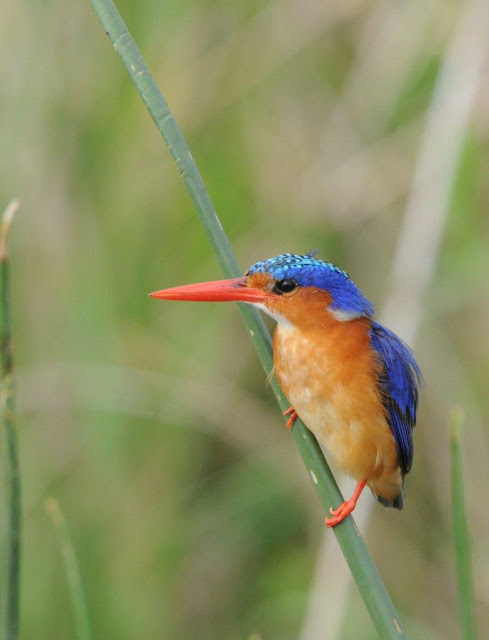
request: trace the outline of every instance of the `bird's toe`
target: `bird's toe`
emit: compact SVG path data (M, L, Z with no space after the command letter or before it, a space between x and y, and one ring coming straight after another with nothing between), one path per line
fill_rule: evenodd
M293 406L289 407L283 414L285 416L289 416L289 418L286 424L287 429L290 430L298 416Z
M348 500L343 503L336 509L330 508L331 518L326 518L325 521L326 526L331 527L335 526L344 520L347 516L351 514L354 509L355 504L352 500Z

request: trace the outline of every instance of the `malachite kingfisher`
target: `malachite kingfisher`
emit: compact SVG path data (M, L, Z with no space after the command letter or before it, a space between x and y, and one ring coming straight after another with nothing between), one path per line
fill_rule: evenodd
M238 301L250 303L271 316L277 323L273 338L273 355L275 375L292 406L285 414L289 416L287 427L291 427L298 416L330 453L341 470L358 481L353 495L326 518L327 526L332 527L343 521L354 509L364 487L368 486L382 506L403 509L404 478L411 468L413 457L412 433L416 419L420 372L412 352L400 338L373 319L374 307L345 272L334 265L316 258L314 251L305 255L283 254L256 263L240 278L187 285L154 292L149 296L169 300L205 301Z

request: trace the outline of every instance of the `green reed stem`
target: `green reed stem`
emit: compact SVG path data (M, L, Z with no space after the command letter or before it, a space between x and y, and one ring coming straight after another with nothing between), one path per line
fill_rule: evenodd
M93 636L91 627L86 598L76 554L66 522L57 500L51 497L46 500L44 506L56 529L59 539L62 554L65 566L66 575L72 602L75 621L76 633L77 640L93 640Z
M19 637L20 565L21 539L21 487L15 419L15 388L9 300L9 278L8 233L13 216L20 203L15 200L10 203L2 217L0 232L0 370L2 414L5 432L5 451L4 455L5 477L5 582L2 606L2 640L15 640Z
M464 475L462 439L464 422L464 415L462 410L456 409L452 413L449 419L449 425L451 456L451 492L452 524L456 561L461 634L462 640L475 640L475 629L473 599L472 569L470 543L467 522L464 489Z
M176 163L182 179L194 204L224 274L228 277L237 277L242 274L190 151L178 126L117 9L111 0L90 0L94 9L113 45L120 57ZM353 520L351 516L333 529L375 626L381 638L390 639L408 638L399 617ZM315 438L301 421L297 419L292 430L293 436L326 513L331 506L338 506L343 500L337 485ZM265 371L269 375L273 367L271 341L270 335L259 313L249 305L239 304L239 309ZM289 404L276 380L272 380L271 386L282 410L288 409Z

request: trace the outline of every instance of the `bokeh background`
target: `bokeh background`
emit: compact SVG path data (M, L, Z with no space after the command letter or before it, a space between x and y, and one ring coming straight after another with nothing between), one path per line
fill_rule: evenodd
M58 500L68 523L81 567L96 638L228 639L376 638L356 589L344 590L342 558L322 576L317 568L319 550L334 555L334 535L324 533L321 509L234 306L162 304L147 298L147 291L186 282L220 278L219 269L171 158L86 0L2 0L0 11L0 209L17 195L22 201L11 235L12 287L24 511L22 590L22 638L72 638L76 635L59 542L43 505L50 495ZM489 625L489 551L487 495L489 395L489 217L489 117L488 14L484 1L264 0L120 0L119 7L188 140L242 267L280 252L320 249L320 256L345 268L374 302L389 325L412 343L425 377L406 507L402 514L376 505L363 529L373 556L412 638L450 640L458 637L454 558L451 544L447 415L456 404L466 411L465 453L468 508L473 547L477 622L481 631ZM361 508L368 510L374 499L365 493Z

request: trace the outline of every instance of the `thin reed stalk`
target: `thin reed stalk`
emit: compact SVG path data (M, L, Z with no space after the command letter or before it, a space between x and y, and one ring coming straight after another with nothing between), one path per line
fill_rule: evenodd
M45 502L45 509L52 521L54 525L59 538L60 546L65 566L66 575L72 602L75 621L76 633L77 640L93 640L93 637L86 598L79 567L75 551L65 519L58 502L55 498L50 497Z
M163 137L176 164L223 271L227 277L236 277L242 274L187 144L178 126L117 9L111 0L89 0L136 87L154 122ZM353 520L350 516L333 530L375 626L381 638L398 640L407 636L394 606ZM336 483L315 438L300 420L296 420L292 434L326 514L330 507L339 505L343 500ZM241 304L239 308L261 362L268 376L273 365L272 359L271 338L259 313L250 306ZM276 380L272 379L271 385L281 410L287 409L289 404Z
M464 473L462 440L464 423L464 414L459 408L452 412L449 421L449 427L451 458L451 501L453 538L455 550L459 607L461 634L462 640L475 640L475 628L473 598L472 567L470 544L467 522L464 489Z
M5 448L4 452L5 480L5 582L2 606L2 640L15 640L19 637L20 601L20 566L21 544L21 486L15 418L15 393L14 370L9 299L9 274L8 233L12 219L19 206L19 200L14 200L8 206L2 218L0 230L0 369L2 414L5 432Z

